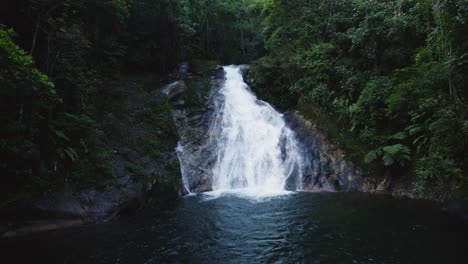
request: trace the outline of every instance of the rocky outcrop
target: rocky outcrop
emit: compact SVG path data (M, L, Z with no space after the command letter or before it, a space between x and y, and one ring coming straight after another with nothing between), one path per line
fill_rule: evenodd
M298 111L285 113L285 119L288 125L295 133L297 138L300 142L301 146L302 155L304 159L304 167L302 183L304 191L355 191L391 194L395 196L403 196L411 198L423 198L410 191L409 183L400 181L395 181L389 172L379 175L367 175L364 171L353 164L350 160L346 158L346 154L339 145L333 142L326 129L322 128L318 125L307 119Z
M217 157L216 149L218 136L221 132L214 129L213 122L217 122L218 118L214 109L219 109L218 104L222 104L224 100L219 92L224 80L224 73L221 67L211 75L210 82L211 89L209 95L196 107L188 107L184 103L182 109L173 108L173 114L181 139L181 144L177 151L181 161L181 167L186 180L186 190L193 192L199 192L210 191L212 187L212 169ZM368 191L371 185L365 181L362 171L357 168L350 162L346 160L344 152L335 144L331 142L325 130L321 129L305 119L299 112L285 113L285 119L288 125L295 133L297 138L301 145L301 155L303 159L303 170L300 189L308 191ZM289 178L285 188L295 190L297 186L297 175ZM249 79L249 65L239 65L240 70L245 80ZM189 75L186 81L196 78ZM183 100L174 98L174 102ZM377 188L386 188L382 184ZM201 88L195 87L196 92Z
M197 104L187 105L187 103L179 104L173 108L173 116L180 138L180 144L178 148L178 154L180 159L182 172L184 176L185 192L203 192L212 190L212 169L217 157L215 140L217 131L212 130L212 123L216 121L215 104L221 102L218 92L224 81L224 72L220 66L211 68L205 75L188 75L185 81L192 84L192 94L197 94ZM187 98L183 99L186 102Z
M211 191L212 185L212 169L217 157L217 141L221 132L216 130L213 124L219 119L213 109L219 109L218 104L222 104L224 100L219 92L224 80L224 71L219 67L210 79L210 93L204 100L200 100L197 107L188 107L183 97L179 98L173 97L172 102L182 102L173 107L173 116L181 139L178 154L181 161L181 166L185 179L186 191L197 192ZM302 183L300 189L308 191L368 191L362 172L346 159L343 151L329 140L326 131L317 127L297 112L285 113L285 119L289 127L294 131L301 145L301 155L304 161ZM239 65L240 70L245 80L249 79L248 73L250 65ZM286 188L295 190L297 185L297 179L289 178ZM185 82L199 78L189 74ZM188 89L194 89L198 93L200 89L199 85Z
M167 109L167 117L158 124L156 120L150 120L145 116L157 110L161 111L165 101L170 99L185 91L186 87L177 82L172 85L172 89L163 89L156 92L152 91L146 91L140 86L140 82L132 80L124 85L128 90L126 102L121 108L119 112L110 113L101 123L111 131L107 139L107 145L113 150L112 161L112 169L114 178L97 184L106 188L93 187L77 190L66 188L59 193L49 194L37 198L34 202L34 207L48 213L51 217L70 218L77 218L86 221L105 221L113 217L121 210L127 207L134 199L140 199L153 189L163 185L170 185L179 174L175 171L167 169L167 165L178 161L174 150L176 143L177 135L173 135L172 143L168 143L168 147L160 146L161 152L156 158L146 144L157 137L153 130L162 125L169 126L171 122L170 109ZM175 193L181 187L173 186Z
M289 126L295 133L297 138L300 142L305 164L304 176L302 180L303 184L303 190L308 191L355 191L375 193L383 193L399 197L430 200L438 202L444 210L451 214L457 215L468 220L468 202L463 200L457 200L447 195L447 191L432 189L423 194L417 194L411 189L412 183L411 179L393 177L388 171L382 175L368 175L362 170L346 159L345 153L337 144L333 143L326 130L320 127L304 117L299 111L285 113L285 119Z
M109 131L105 142L112 150L112 164L113 178L87 188L74 189L68 186L58 193L48 193L34 199L17 210L35 212L34 220L29 216L24 217L25 221L16 219L0 225L0 232L7 232L8 236L18 235L99 221L107 221L123 210L139 206L143 203L163 203L167 200L173 200L185 193L181 180L181 169L187 176L189 189L195 192L211 191L211 168L217 157L209 133L212 120L216 120L213 109L219 95L218 91L224 81L224 70L212 62L201 62L197 65L181 64L178 71L170 75L177 80L161 87L146 87L152 80L153 76L128 76L122 81L121 86L125 93L123 101L101 121L102 127ZM183 156L183 164L179 164L179 158L175 150L179 139L186 151L178 147L179 156Z
M105 166L110 166L113 177L90 186L77 188L67 185L60 191L33 197L27 201L21 201L21 204L13 204L1 214L7 216L0 223L0 236L3 231L8 236L19 235L99 221L107 221L123 210L133 207L139 207L143 203L163 203L167 200L172 200L183 194L180 178L180 170L175 149L179 137L171 113L171 108L167 101L175 101L189 90L183 81L179 80L161 88L156 86L148 87L148 83L156 83L151 75L143 76L125 76L117 89L122 89L124 94L122 101L100 121L101 127L108 132L104 140L106 145L111 151L112 163ZM186 76L186 67L181 67L184 71L176 76Z
M328 137L327 132L304 118L298 111L294 112L289 112L285 114L285 119L289 127L294 131L299 142L300 142L304 165L302 183L302 189L308 191L363 191L366 189L363 184L363 173L350 162L345 159L344 152L335 144L330 141Z
M187 90L188 89L187 86L183 80L179 80L165 86L161 92L164 95L170 100L174 99L175 97L185 93Z

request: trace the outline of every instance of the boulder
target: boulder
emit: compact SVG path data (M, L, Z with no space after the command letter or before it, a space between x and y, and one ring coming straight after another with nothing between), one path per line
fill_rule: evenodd
M171 83L163 87L162 91L161 93L165 95L169 100L171 100L176 97L184 93L188 90L187 86L184 81L180 80Z

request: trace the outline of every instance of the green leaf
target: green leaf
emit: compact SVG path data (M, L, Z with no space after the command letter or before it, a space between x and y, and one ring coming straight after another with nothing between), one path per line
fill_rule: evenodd
M380 148L371 151L365 155L364 160L365 163L370 163L374 161L382 154L382 150Z
M65 135L63 131L57 130L50 128L51 131L58 137L63 139L67 141L70 141L70 139Z
M76 151L72 148L71 147L67 147L64 151L70 159L71 161L75 161L78 157L78 155Z
M384 163L385 166L391 166L394 162L394 160L390 155L386 154L385 154L382 159Z
M407 147L401 144L396 144L394 145L386 146L381 149L385 152L385 153L389 155L394 156L401 152L402 153L408 154L410 153L410 149Z
M390 137L390 139L394 139L401 140L405 139L407 136L405 132L399 132L395 134Z
M410 125L412 126L408 126L405 130L408 134L412 136L412 135L416 135L415 134L420 132L423 129L419 126L415 125Z

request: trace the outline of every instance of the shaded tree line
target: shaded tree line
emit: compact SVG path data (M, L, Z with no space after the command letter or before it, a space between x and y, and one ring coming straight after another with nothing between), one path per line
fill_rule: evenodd
M18 0L0 4L0 116L3 129L0 133L0 172L3 177L1 188L2 195L22 192L56 190L68 184L81 186L112 178L111 161L113 150L106 145L106 131L99 122L110 111L108 107L121 99L122 95L117 86L118 76L130 73L149 73L165 75L184 60L213 59L225 64L254 61L252 72L254 90L263 98L284 109L299 109L327 125L334 136L345 148L350 159L376 173L391 172L394 176L411 180L415 191L423 192L429 187L466 191L467 167L465 149L468 137L466 77L468 73L468 2L463 0L295 0L30 0Z
M295 108L311 113L317 120L324 116L337 121L335 139L348 149L347 155L357 163L378 173L391 172L394 178L406 178L413 182L413 189L421 194L429 188L461 193L467 189L467 161L466 148L468 140L467 95L466 83L468 72L468 2L463 0L438 1L434 0L301 0L295 1L269 0L263 2L263 23L268 55L256 61L252 72L255 90L261 95L284 109ZM358 145L348 138L358 139Z
M80 186L95 184L103 179L112 179L111 159L113 150L105 144L107 131L99 124L113 103L121 99L122 95L117 87L118 76L130 73L150 73L165 76L181 61L201 58L218 60L224 63L238 63L259 55L262 51L262 39L259 33L260 9L250 1L233 0L19 0L0 3L0 85L1 93L0 172L2 176L1 193L5 195L35 191L55 191L68 184Z

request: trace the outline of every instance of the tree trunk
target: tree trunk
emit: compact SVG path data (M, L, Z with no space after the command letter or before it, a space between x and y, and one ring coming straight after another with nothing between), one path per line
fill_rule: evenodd
M33 36L32 45L31 44L30 54L32 57L35 48L37 36L39 28L41 18L39 17L37 22L35 28Z
M24 103L21 103L19 113L19 123L22 124L23 120L24 107Z

